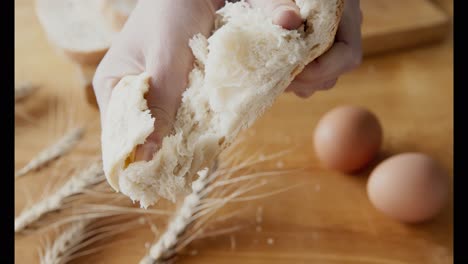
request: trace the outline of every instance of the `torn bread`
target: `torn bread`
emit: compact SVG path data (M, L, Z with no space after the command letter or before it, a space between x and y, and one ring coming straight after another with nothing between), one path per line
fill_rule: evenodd
M155 203L161 197L175 202L177 195L188 193L197 171L210 164L213 159L234 140L240 131L250 126L274 101L289 85L296 75L309 63L327 50L333 43L343 8L343 0L296 0L305 23L297 30L286 30L272 23L270 18L260 9L252 9L244 2L228 3L218 11L214 32L208 39L199 34L193 37L189 44L195 57L195 65L189 76L189 85L183 96L174 125L173 134L164 138L160 150L156 153L151 161L132 161L132 154L135 149L154 128L150 128L150 120L143 95L147 86L148 76L145 72L138 76L124 77L113 91L103 125L102 142L104 169L108 181L115 190L120 191L145 208ZM139 100L133 101L137 95Z
M49 41L57 47L71 60L80 64L89 65L97 65L103 57L110 46L113 37L117 31L113 29L102 14L99 1L95 0L36 0L36 13L40 23L47 35Z

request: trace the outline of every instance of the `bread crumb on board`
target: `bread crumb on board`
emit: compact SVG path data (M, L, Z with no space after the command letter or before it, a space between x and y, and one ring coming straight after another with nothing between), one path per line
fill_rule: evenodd
M284 167L284 165L283 161L279 161L276 163L276 167L280 169Z
M236 248L236 240L234 236L232 235L231 234L230 239L231 250L235 250Z
M274 243L274 239L273 238L269 238L268 237L267 242L269 245L273 245Z

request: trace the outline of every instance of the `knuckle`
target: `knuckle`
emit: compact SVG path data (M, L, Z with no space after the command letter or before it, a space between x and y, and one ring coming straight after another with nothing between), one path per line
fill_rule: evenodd
M300 90L298 91L296 91L294 92L296 96L301 97L299 98L304 98L306 96L304 92Z
M334 83L328 82L323 84L316 90L329 90L334 87Z

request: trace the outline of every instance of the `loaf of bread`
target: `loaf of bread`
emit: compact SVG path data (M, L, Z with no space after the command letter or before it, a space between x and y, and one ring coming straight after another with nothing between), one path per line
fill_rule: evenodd
M50 42L74 62L84 65L98 65L110 46L114 36L118 31L114 30L106 17L102 15L101 4L98 0L36 0L36 12L38 19Z
M211 36L196 35L190 41L189 45L195 57L195 65L189 76L189 84L183 95L182 102L177 114L172 134L163 138L161 147L150 161L134 161L133 156L136 147L144 142L158 124L149 111L144 96L148 88L149 75L145 73L137 76L125 76L113 90L103 124L102 143L104 170L109 183L116 190L128 196L145 208L155 203L160 197L174 201L178 195L188 193L195 174L201 169L210 165L214 158L233 141L241 130L250 126L274 101L289 85L296 75L300 73L306 65L325 52L333 43L343 8L343 0L296 0L304 23L298 30L287 30L275 25L263 10L251 8L246 2L228 3L218 11L214 30Z
M63 54L74 63L79 73L78 80L85 91L87 101L93 106L97 107L96 100L92 84L93 77L97 66L109 48L113 37L116 33L120 31L136 4L138 0L36 0L36 12L40 23L46 33L49 40L59 52Z

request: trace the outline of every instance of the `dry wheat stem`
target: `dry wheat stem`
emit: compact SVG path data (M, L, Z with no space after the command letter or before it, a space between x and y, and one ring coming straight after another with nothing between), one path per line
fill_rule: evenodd
M24 81L17 84L15 84L15 102L18 102L24 99L30 95L35 91L37 87L32 84L32 83L28 81Z
M229 227L217 230L209 233L207 232L204 233L199 236L196 237L196 239L208 238L209 237L214 237L226 234L236 232L234 231L238 231L244 228L246 226L242 226L241 225L237 226Z
M251 191L259 188L267 183L266 179L259 181L260 178L283 174L284 176L285 171L274 171L245 174L235 178L230 178L243 169L245 173L251 170L251 166L263 162L273 159L284 154L284 152L259 159L249 158L242 162L240 162L231 156L229 160L238 164L236 166L221 168L217 170L213 170L208 173L209 169L204 169L198 173L199 177L192 185L192 193L187 196L168 226L166 230L160 237L158 241L150 247L149 253L139 262L142 264L159 264L172 262L176 256L183 248L194 240L199 238L231 231L237 230L239 226L216 231L210 234L203 234L205 225L209 222L214 214L221 208L228 203ZM261 195L247 197L246 199L250 200L264 197L284 191L291 188L284 188L279 190L274 191Z
M35 223L44 216L49 213L60 209L65 205L72 196L82 193L85 189L97 184L105 180L101 161L94 162L84 170L79 171L66 182L56 191L50 195L36 203L22 212L19 216L15 218L15 233L22 231L31 225Z
M100 242L107 238L111 237L129 230L135 227L137 223L144 224L144 220L143 222L131 216L121 214L122 218L114 216L100 221L96 221L98 217L92 218L78 219L74 222L57 237L52 244L48 243L45 247L40 256L40 260L41 264L65 264L76 258L93 253L100 250L109 245L109 242L99 247L96 243ZM82 250L90 246L94 246L86 250Z
M149 254L140 261L140 264L149 264L164 263L169 260L174 256L174 252L171 250L177 245L179 236L183 234L185 230L192 221L192 217L196 208L199 204L201 198L199 194L208 184L207 177L208 170L199 171L199 177L192 185L192 193L187 196L178 212L169 224L167 229L158 240L150 249Z
M65 154L73 148L78 142L82 137L84 133L84 127L78 127L71 130L67 133L55 143L48 147L42 151L35 157L25 166L15 173L15 179L24 175L31 171L38 169L41 167Z
M152 209L133 208L129 207L124 207L115 205L89 204L85 204L81 206L81 209L75 210L75 213L84 213L99 212L108 211L131 214L132 213L138 213L152 215L164 215L168 216L173 214L173 212L168 210Z
M108 205L122 199L112 199L113 201L106 200L105 203L107 204L88 204L86 203L80 204L77 208L73 208L72 214L68 216L64 217L49 224L45 227L40 230L42 231L46 231L51 229L58 228L64 225L80 220L113 217L120 215L139 215L150 216L167 217L173 214L173 212L163 210L151 209L146 210L139 208L128 207L115 205ZM118 196L117 198L122 198L122 196ZM65 207L62 206L61 209Z
M53 244L45 248L45 252L40 258L40 264L58 264L65 263L68 256L68 251L75 246L81 242L87 226L88 226L91 220L82 220L75 223L56 238Z

